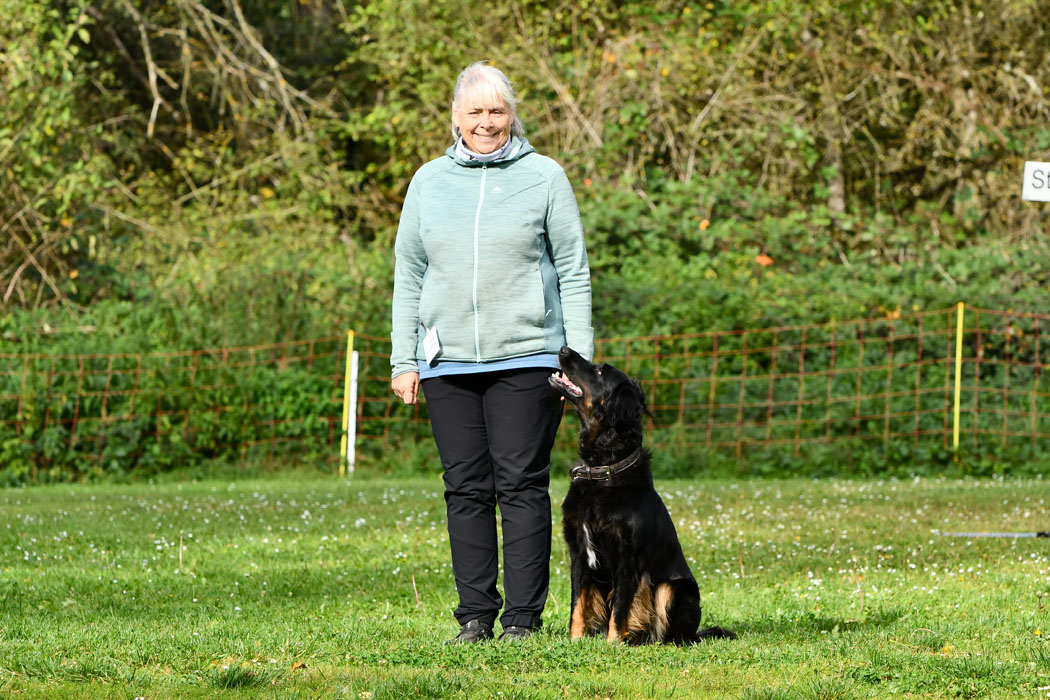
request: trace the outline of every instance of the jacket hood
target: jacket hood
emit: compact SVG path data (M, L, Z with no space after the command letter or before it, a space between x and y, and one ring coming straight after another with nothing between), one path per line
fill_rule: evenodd
M535 149L526 138L511 135L511 147L507 155L503 157L487 163L465 160L459 157L457 151L455 143L446 150L446 155L454 160L456 164L466 167L479 167L483 165L488 165L512 162L530 153L534 153Z

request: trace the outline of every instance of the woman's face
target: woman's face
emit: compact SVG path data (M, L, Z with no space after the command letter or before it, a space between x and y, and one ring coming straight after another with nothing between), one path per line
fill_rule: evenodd
M502 147L508 140L513 119L509 107L500 100L496 105L475 97L466 97L453 113L453 123L460 131L466 148L478 154L492 153Z

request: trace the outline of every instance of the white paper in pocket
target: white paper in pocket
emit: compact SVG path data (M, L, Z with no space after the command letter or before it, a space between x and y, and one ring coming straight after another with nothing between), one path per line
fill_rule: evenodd
M441 348L436 327L433 327L428 330L424 340L424 349L426 362L428 365L432 364L434 359L440 351Z

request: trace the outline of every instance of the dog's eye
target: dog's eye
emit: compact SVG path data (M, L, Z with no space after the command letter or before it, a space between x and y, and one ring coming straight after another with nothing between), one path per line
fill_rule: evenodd
M596 366L596 373L599 375L603 374L602 373L602 366L598 366L597 368Z

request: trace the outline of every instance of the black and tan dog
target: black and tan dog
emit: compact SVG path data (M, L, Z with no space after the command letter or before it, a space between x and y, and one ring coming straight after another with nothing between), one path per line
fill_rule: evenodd
M690 644L706 638L732 638L736 635L720 628L698 629L701 617L699 589L685 559L671 517L653 485L648 452L642 446L645 395L639 383L608 364L594 365L569 348L562 348L559 359L562 371L551 376L550 383L573 405L581 420L579 451L581 462L572 469L572 483L562 507L564 535L570 552L572 593L570 637L605 636L610 642Z

